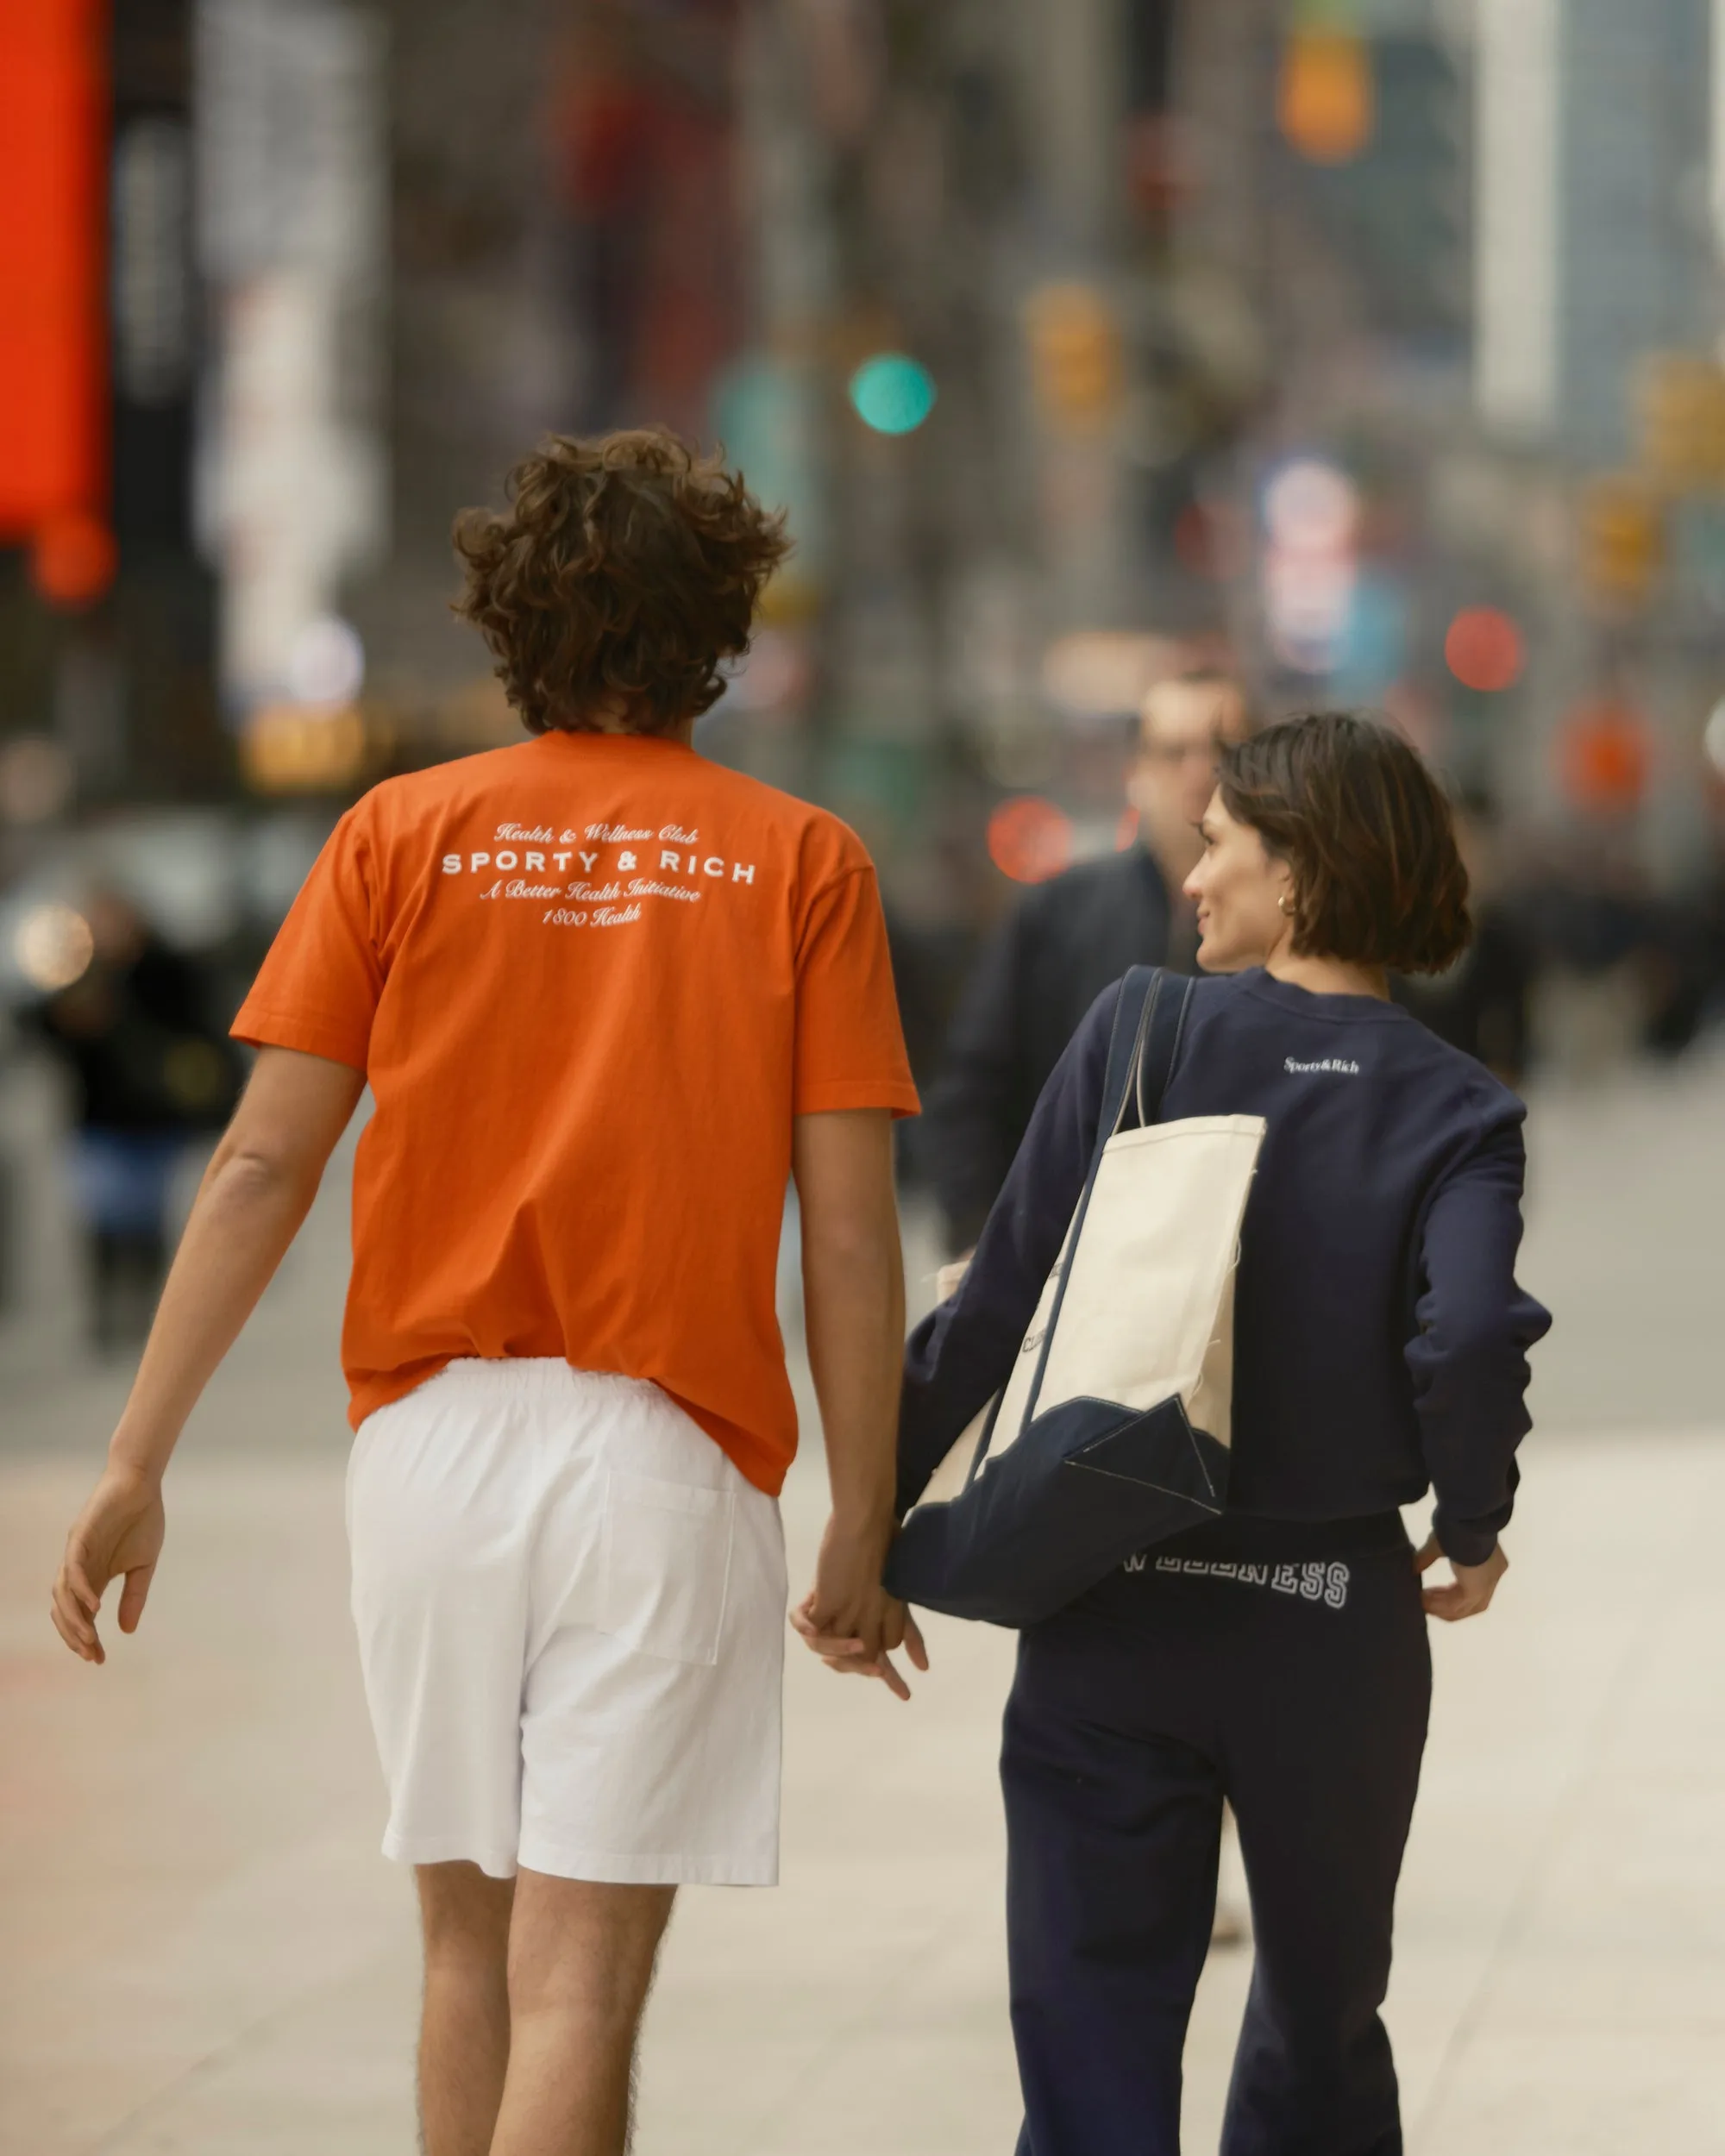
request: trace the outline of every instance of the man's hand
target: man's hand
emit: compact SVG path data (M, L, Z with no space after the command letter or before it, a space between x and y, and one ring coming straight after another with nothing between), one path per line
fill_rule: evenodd
M889 1620L884 1631L882 1649L870 1655L862 1639L823 1628L815 1616L815 1596L813 1592L789 1613L792 1626L829 1669L838 1674L852 1674L880 1679L898 1699L907 1701L911 1695L909 1686L885 1648L901 1645L913 1667L925 1673L929 1666L927 1652L919 1628L908 1608L895 1598L886 1595Z
M107 1658L95 1622L105 1589L116 1576L126 1578L117 1613L120 1629L129 1634L137 1629L165 1537L166 1522L160 1483L154 1476L112 1465L104 1474L71 1531L53 1592L50 1614L64 1642L84 1660L100 1664Z
M813 1586L805 1602L819 1635L853 1640L871 1658L884 1650L898 1646L903 1636L903 1608L881 1583L890 1537L889 1530L847 1526L835 1516L829 1519L819 1549Z
M925 1671L929 1664L921 1636L906 1607L881 1584L890 1532L850 1528L830 1518L820 1548L814 1588L790 1615L792 1626L812 1650L836 1672L878 1677L900 1699L909 1699L909 1689L889 1654L902 1645L914 1668Z
M1498 1583L1509 1564L1500 1542L1483 1564L1469 1566L1449 1559L1453 1577L1450 1584L1423 1589L1422 1601L1426 1614L1452 1623L1483 1613L1490 1606ZM1430 1535L1414 1557L1415 1570L1422 1575L1444 1554L1435 1535Z

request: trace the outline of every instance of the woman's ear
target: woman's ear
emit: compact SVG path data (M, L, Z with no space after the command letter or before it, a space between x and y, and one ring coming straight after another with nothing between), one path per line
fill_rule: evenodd
M1287 861L1275 855L1269 855L1270 877L1269 888L1283 934L1276 939L1280 942L1291 933L1297 910L1296 889L1292 868Z

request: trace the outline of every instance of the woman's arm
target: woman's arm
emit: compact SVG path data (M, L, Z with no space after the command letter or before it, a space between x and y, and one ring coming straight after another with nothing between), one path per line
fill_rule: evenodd
M958 1289L917 1326L907 1342L900 1416L898 1514L903 1516L961 1432L1004 1383L1063 1241L1089 1166L1105 1082L1110 1036L1119 984L1106 989L1088 1012L1048 1081Z
M1521 1201L1526 1159L1518 1121L1493 1128L1444 1181L1428 1206L1421 1236L1416 1333L1406 1347L1427 1465L1438 1499L1433 1523L1435 1541L1452 1562L1470 1568L1486 1564L1510 1515L1517 1479L1515 1451L1531 1425L1524 1398L1529 1377L1527 1351L1550 1329L1550 1315L1515 1282L1515 1266L1522 1233Z

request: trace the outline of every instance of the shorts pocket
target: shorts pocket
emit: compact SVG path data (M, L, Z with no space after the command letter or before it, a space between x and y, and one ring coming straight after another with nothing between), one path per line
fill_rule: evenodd
M643 1653L683 1663L710 1665L716 1663L727 1596L734 1520L735 1492L611 1471L607 1480L598 1628Z

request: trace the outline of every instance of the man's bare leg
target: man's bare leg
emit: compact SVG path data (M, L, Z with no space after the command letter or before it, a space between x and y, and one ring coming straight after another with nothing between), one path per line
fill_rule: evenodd
M492 1878L470 1862L452 1862L417 1867L424 1945L425 1971L419 2061L421 2142L427 2156L488 2156L501 2100L511 2047L507 1970L510 1928L515 1881Z
M509 1939L508 1986L511 2041L507 2076L490 2156L624 2156L629 2140L631 2072L637 2034L674 1892L673 1888L578 1882L524 1870L519 1872Z

